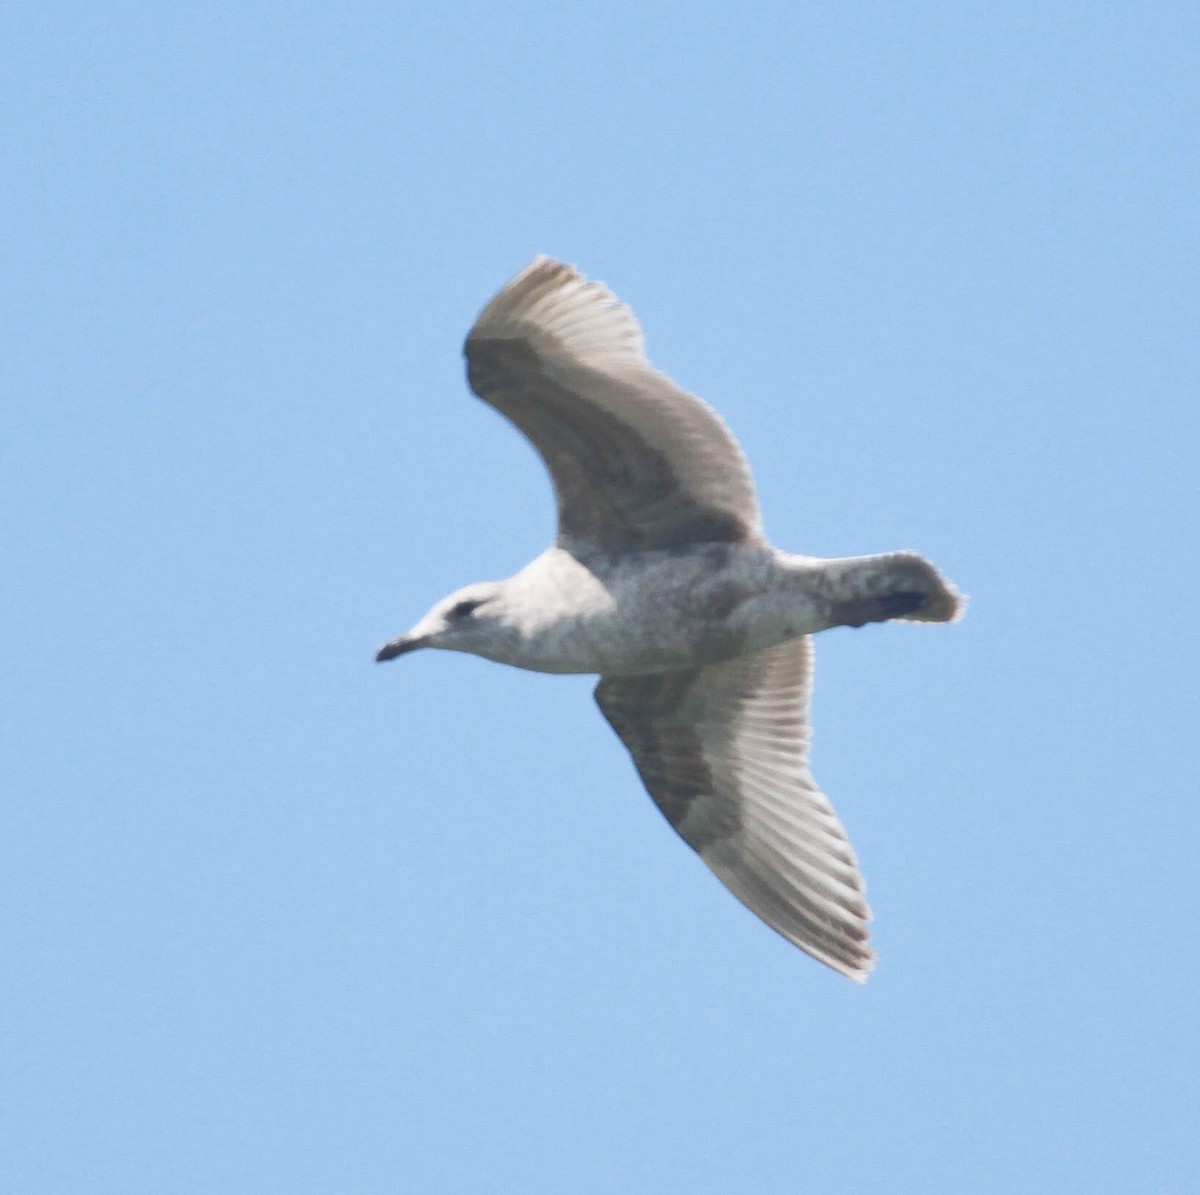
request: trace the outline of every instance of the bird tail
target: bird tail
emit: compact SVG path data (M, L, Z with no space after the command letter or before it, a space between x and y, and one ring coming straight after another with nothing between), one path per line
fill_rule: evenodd
M829 562L829 582L833 624L859 627L868 623L896 619L927 622L946 622L959 620L965 612L966 599L930 562L915 553L905 551L865 557L849 558Z

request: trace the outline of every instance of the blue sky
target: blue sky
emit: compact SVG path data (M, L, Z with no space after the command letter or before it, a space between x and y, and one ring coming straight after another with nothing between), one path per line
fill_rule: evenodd
M1190 5L638 5L596 4L9 5L0 19L3 468L3 684L0 708L0 1186L27 1193L751 1192L790 1193L1190 1192L1200 1189L1197 901L1197 255L1199 19ZM489 295L538 251L574 262L634 304L656 364L721 409L754 463L769 532L781 547L823 556L918 548L973 598L961 625L833 631L818 639L814 768L851 832L870 885L880 968L862 990L789 947L736 904L666 827L591 701L591 679L536 676L438 652L375 668L372 652L459 584L511 574L552 535L550 488L530 448L464 387L461 337Z

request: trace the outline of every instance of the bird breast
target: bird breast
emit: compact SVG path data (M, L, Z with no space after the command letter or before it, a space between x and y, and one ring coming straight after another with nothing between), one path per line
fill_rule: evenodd
M753 651L813 629L797 621L770 548L712 543L624 556L580 559L557 547L545 553L508 583L509 598L521 622L521 658L506 661L519 666L547 672L629 675L698 667Z

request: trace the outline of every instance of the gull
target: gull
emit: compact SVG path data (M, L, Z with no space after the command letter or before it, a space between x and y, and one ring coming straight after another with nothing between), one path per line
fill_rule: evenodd
M470 389L514 424L543 458L556 494L558 523L555 544L508 580L470 584L437 603L408 633L385 644L375 657L382 662L424 647L463 652L520 668L555 674L600 674L594 699L630 755L650 796L671 826L740 901L783 937L827 966L861 983L874 966L864 882L844 827L812 775L808 761L812 634L831 628L894 620L945 622L960 617L964 600L930 563L911 551L828 560L780 551L767 542L749 465L721 416L649 364L637 318L608 289L561 262L538 256L484 307L464 343Z

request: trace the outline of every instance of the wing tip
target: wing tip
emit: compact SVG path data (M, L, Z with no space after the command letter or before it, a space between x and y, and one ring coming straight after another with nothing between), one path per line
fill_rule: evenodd
M864 942L856 943L852 947L844 943L839 943L840 951L835 952L812 941L805 941L793 936L767 921L766 923L790 943L821 963L859 985L865 985L877 965L877 955Z
M478 341L516 339L528 341L543 352L557 349L582 357L597 355L644 359L644 336L635 316L602 282L591 281L574 266L545 255L538 255L497 292L481 311L467 337L467 355Z
M864 958L856 964L828 964L834 969L861 986L866 984L877 965L877 955L872 951L868 949Z

